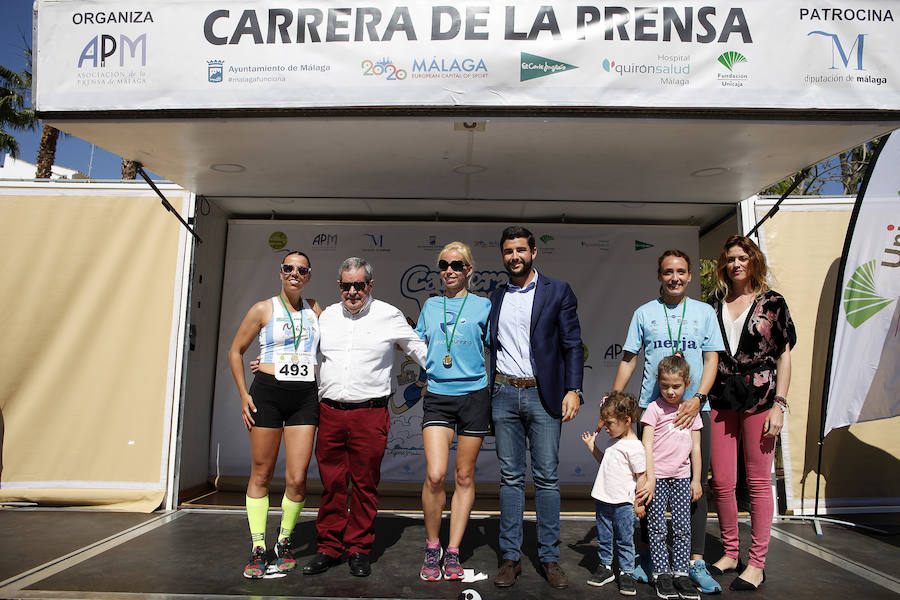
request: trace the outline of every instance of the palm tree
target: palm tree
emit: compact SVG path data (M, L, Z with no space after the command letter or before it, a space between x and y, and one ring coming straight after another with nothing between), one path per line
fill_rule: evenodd
M35 121L34 110L25 106L25 97L30 89L30 75L28 71L20 74L4 66L0 66L0 151L5 151L15 158L20 150L16 139L6 130L11 129L33 130Z
M137 173L137 162L133 161L123 158L121 166L121 175L123 180L132 180L136 179Z

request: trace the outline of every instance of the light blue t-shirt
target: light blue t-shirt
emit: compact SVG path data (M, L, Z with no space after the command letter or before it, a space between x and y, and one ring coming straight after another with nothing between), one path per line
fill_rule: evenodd
M637 355L643 346L645 352L644 367L639 404L644 409L661 395L657 380L657 366L662 359L680 349L690 366L691 380L684 394L685 400L693 397L699 386L703 370L703 351L724 351L724 344L714 310L707 304L686 297L684 306L668 307L658 298L637 308L633 315L623 349ZM702 410L709 411L708 402L703 405ZM681 339L677 340L679 329L681 329ZM684 311L684 323L682 327L682 311Z
M488 298L469 293L465 298L446 298L446 318L447 332L445 336L444 295L428 298L422 308L415 331L428 344L426 360L427 386L430 392L443 395L463 395L486 387L488 383L484 347L485 341L489 339L489 321L491 305ZM447 340L452 334L451 363L449 368L442 363L447 351ZM454 333L454 326L459 320ZM467 297L464 306L462 301Z

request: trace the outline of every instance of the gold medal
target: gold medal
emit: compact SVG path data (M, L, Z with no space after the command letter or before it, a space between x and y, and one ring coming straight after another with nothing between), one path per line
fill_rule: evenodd
M445 367L449 367L452 366L452 359L449 353L443 358L442 362Z

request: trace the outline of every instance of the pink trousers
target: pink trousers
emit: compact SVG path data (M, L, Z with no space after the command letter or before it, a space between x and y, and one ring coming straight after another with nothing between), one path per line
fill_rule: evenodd
M743 444L744 459L750 497L751 537L749 564L764 569L769 542L774 506L771 484L771 473L774 457L775 437L763 437L763 430L769 410L754 414L711 409L711 459L712 479L709 487L716 503L723 547L725 555L732 558L739 558L739 543L737 517L738 512L735 492L737 476L737 451L739 442Z

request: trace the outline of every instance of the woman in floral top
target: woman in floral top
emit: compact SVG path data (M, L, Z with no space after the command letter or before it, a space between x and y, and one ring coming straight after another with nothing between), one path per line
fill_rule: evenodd
M742 443L750 497L751 541L748 565L731 584L730 589L735 591L756 590L765 579L764 569L774 508L770 475L774 457L775 441L782 428L787 407L786 397L790 379L790 351L796 342L796 333L786 302L782 296L768 288L766 259L756 244L747 237L735 235L726 241L717 263L717 292L710 302L715 310L726 346L719 354L718 375L709 396L712 409L711 440L712 495L716 502L725 555L710 568L711 573L720 574L738 570L739 547L735 490L736 483L738 443Z

